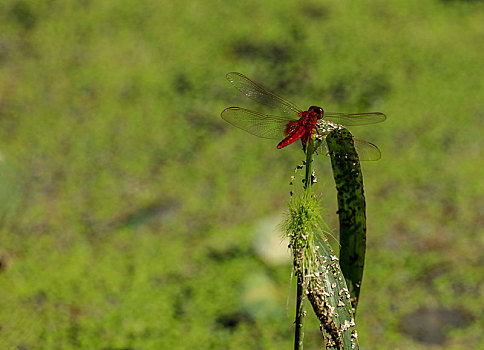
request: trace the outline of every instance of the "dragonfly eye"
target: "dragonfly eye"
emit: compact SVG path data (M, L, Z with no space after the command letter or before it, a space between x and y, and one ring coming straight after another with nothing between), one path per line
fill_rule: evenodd
M324 114L324 110L320 107L316 106L311 106L310 108L309 106L309 111L315 112L317 115L317 119L322 119Z

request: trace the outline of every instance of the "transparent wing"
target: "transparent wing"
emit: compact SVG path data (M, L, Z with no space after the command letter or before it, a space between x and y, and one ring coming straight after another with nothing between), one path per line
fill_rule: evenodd
M359 161L378 161L381 157L381 153L378 147L372 143L364 140L353 138L355 148L358 154ZM325 143L320 146L326 149L328 152L326 143ZM329 153L325 154L329 156Z
M285 113L292 115L292 118L299 116L302 111L298 107L269 91L242 74L234 72L229 72L226 76L230 83L243 94L257 102L268 106L278 108Z
M372 124L382 122L386 119L386 115L382 113L378 112L372 112L368 113L356 113L352 114L342 113L324 113L323 119L328 120L332 122L346 126L352 126Z
M297 126L297 121L289 119L286 117L272 116L238 107L230 107L221 112L221 116L224 120L233 125L258 137L273 139L282 139L287 135L285 134Z
M359 156L359 159L365 161L375 161L380 159L381 157L381 153L377 146L367 141L353 138L355 148Z

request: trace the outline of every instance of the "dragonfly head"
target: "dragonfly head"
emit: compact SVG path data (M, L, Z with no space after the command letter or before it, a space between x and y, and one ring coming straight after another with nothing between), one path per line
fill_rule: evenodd
M316 106L312 106L307 110L313 112L317 114L317 118L318 120L323 118L324 114L324 112L323 108Z

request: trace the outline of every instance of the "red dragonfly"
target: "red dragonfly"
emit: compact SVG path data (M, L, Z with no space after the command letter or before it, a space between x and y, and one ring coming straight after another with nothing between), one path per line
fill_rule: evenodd
M243 94L252 99L267 106L279 108L283 112L283 116L274 116L238 107L230 107L221 112L221 116L225 121L258 137L283 140L276 147L280 149L291 144L299 139L305 144L315 135L321 137L328 134L332 130L346 126L364 125L382 122L386 119L385 115L379 112L350 114L344 113L326 113L321 107L312 106L305 112L290 102L271 92L242 74L231 72L226 75L229 82ZM377 146L364 140L354 139L361 160L379 160L381 154Z

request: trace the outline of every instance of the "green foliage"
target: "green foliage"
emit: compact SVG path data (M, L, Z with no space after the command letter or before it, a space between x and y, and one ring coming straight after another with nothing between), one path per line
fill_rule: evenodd
M239 104L223 76L229 71L240 71L304 108L316 103L329 111L356 112L379 110L390 116L385 125L350 129L355 136L376 142L384 155L378 163L364 165L369 233L365 275L358 310L359 342L372 349L423 349L431 347L404 330L406 316L424 305L434 311L446 306L467 311L474 317L456 323L439 320L444 333L440 349L476 349L483 343L481 310L484 300L481 292L484 173L482 149L484 87L481 80L483 3L448 1L277 2L157 1L52 1L6 0L0 2L0 196L0 348L70 349L81 348L191 349L195 348L278 349L291 347L293 315L286 315L289 264L269 265L254 251L255 221L281 212L287 195L288 169L301 160L298 146L278 151L272 141L256 139L225 124L218 116L224 107ZM315 164L329 227L338 227L329 160ZM318 333L306 332L305 348L320 348ZM260 289L244 288L252 277L259 283ZM421 326L429 337L433 330L424 322Z
M366 247L366 206L363 187L363 180L358 155L355 149L351 133L345 129L335 129L327 135L326 140L330 156L337 191L340 240L340 266L351 296L351 303L356 314L364 267Z
M358 349L357 337L350 299L350 295L341 271L337 257L327 241L326 235L328 228L321 215L320 200L312 195L305 194L294 198L289 203L289 212L285 226L286 232L290 239L289 245L293 253L293 263L298 283L303 289L303 296L307 296L320 323L321 330L324 335L327 349Z

